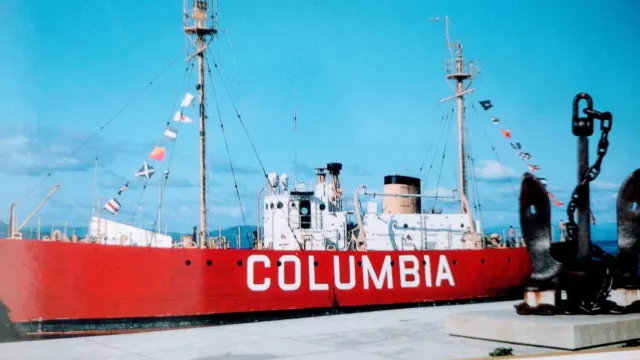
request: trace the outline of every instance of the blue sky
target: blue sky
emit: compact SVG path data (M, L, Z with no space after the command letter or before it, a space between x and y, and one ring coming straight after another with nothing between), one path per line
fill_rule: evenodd
M462 41L466 59L476 61L482 69L467 107L470 137L484 222L486 226L517 224L517 200L513 190L526 167L476 101L490 99L495 106L491 111L542 167L539 175L549 179L549 189L565 203L576 182L575 141L570 129L571 100L581 90L592 94L597 109L615 114L610 148L591 198L598 223L615 223L615 193L621 181L639 165L640 133L634 96L640 75L639 24L634 16L640 9L635 1L582 2L488 1L390 1L273 1L237 0L220 2L220 35L212 47L266 170L294 175L293 150L297 143L299 179L312 180L312 168L337 160L344 164L342 183L348 197L359 183L381 191L383 176L395 172L415 176L426 155L442 157L440 118L451 107L438 102L452 93L444 78L444 22L430 23L429 18L450 16L452 39ZM94 157L100 157L99 192L106 202L137 169L160 137L183 92L185 40L181 27L182 0L135 1L8 1L0 3L0 44L5 51L0 59L0 93L4 106L0 136L0 209L8 209L10 202L19 200L18 217L23 219L54 183L63 185L40 213L43 223L87 224L91 211ZM164 219L174 231L186 231L198 223L198 136L196 123L181 127L170 168L172 174L166 189ZM264 176L217 75L213 74L247 223L255 223L256 198ZM210 98L209 140L210 176L210 227L242 224L214 101ZM158 176L141 196L140 180L121 197L121 221L149 224L156 220ZM440 194L457 187L455 125L450 132L444 168L436 161L427 179L422 171L424 191L435 191L440 171ZM130 105L81 151L73 152L129 101ZM298 133L292 133L292 98L295 77ZM42 176L67 156L63 167L41 183ZM146 83L172 64L152 86L140 93ZM490 144L494 145L508 174L499 165ZM564 207L553 214L555 221L564 216ZM131 215L140 198L140 208L134 219ZM156 164L161 172L168 164Z

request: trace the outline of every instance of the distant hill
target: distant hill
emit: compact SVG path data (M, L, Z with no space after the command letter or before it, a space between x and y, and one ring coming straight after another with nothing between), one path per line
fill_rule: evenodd
M591 227L592 237L594 242L617 242L617 227L615 223L608 224L598 224ZM245 227L240 225L241 237L241 248L250 248L252 245L252 234L258 228L254 225L249 225ZM226 237L232 247L236 248L236 240L238 232L238 226L222 229L222 235ZM89 227L83 226L81 227L68 227L67 231L68 235L74 233L81 237L86 236ZM486 234L496 233L501 234L508 230L508 226L492 226L484 228ZM8 236L9 229L6 223L0 222L0 237L4 237ZM179 241L182 235L192 233L188 232L170 232L168 233L175 241ZM41 236L49 235L52 230L51 226L41 226ZM560 239L560 233L557 226L553 229L554 235L554 239ZM218 237L218 231L210 231L209 236ZM53 230L63 230L64 226L54 226ZM28 228L23 231L26 237L31 229ZM36 236L35 233L31 236Z
M254 225L251 226L238 226L226 228L221 230L222 235L229 241L232 248L236 248L238 231L240 227L241 239L241 248L252 248L252 234L258 228ZM79 227L67 227L67 233L69 236L74 233L80 237L84 237L88 232L88 226L81 226ZM65 226L57 226L43 225L41 228L40 236L50 235L53 231L58 230L63 231ZM191 234L191 232L168 232L175 242L179 242L183 234ZM8 236L9 229L7 224L0 222L0 237ZM27 228L22 230L25 237L36 237L36 229ZM219 235L217 230L215 231L210 231L209 236L217 237ZM30 234L32 230L34 234Z

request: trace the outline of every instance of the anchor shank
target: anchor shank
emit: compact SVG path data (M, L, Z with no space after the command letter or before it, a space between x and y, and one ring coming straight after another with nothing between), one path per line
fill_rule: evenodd
M586 262L590 256L591 235L590 222L590 189L588 181L579 194L579 200L577 204L578 218L577 222L579 227L578 234L578 242L576 258L577 262L582 263ZM587 136L578 136L577 141L578 178L578 183L580 183L585 179L589 166L589 141Z

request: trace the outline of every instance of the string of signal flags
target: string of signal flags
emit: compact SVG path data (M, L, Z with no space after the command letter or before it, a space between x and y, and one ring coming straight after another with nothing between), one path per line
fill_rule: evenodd
M178 128L171 126L170 122L167 123L162 136L149 154L150 163L145 160L137 171L133 174L135 178L149 179L154 175L156 171L154 166L155 162L160 162L164 160L166 156L166 143L177 140L178 133ZM525 162L530 172L534 173L540 170L540 166L532 162L532 154L524 150L521 142L514 140L511 130L501 128L500 132L503 137L509 141L510 145L520 159ZM186 93L180 105L180 109L174 114L173 120L178 123L192 123L194 120L184 114L184 109L193 106L195 97L192 94ZM127 190L132 180L129 180L120 188L116 195L109 200L104 206L104 209L116 216L122 207L118 197ZM483 100L478 102L487 113L493 106L490 100ZM554 203L555 206L561 207L565 204L556 198L551 192L548 192L550 200ZM501 125L501 120L497 116L490 115L489 118L494 125ZM538 177L542 184L547 187L548 183L547 179Z
M526 164L530 172L534 173L542 168L533 162L531 153L525 151L520 141L514 141L511 130L501 128L500 132L503 137L508 140L512 148L520 159ZM486 112L492 113L489 110L494 107L490 100L483 100L478 102ZM552 193L548 191L549 198L555 206L560 207L564 205L564 203L556 198ZM490 115L489 118L494 125L502 125L501 121L498 117ZM546 188L548 184L547 179L538 177L540 181Z
M162 136L148 155L149 161L144 160L138 170L133 173L134 179L126 181L120 188L116 195L106 202L103 208L108 211L113 215L117 215L122 207L118 197L124 193L128 188L130 183L136 179L149 179L157 172L154 166L156 162L161 162L165 160L167 149L167 144L176 140L178 135L178 128L181 123L192 123L193 119L183 114L185 109L193 106L195 97L191 94L187 92L180 103L180 108L173 117L173 121L177 123L177 126L172 126L170 120L166 125Z

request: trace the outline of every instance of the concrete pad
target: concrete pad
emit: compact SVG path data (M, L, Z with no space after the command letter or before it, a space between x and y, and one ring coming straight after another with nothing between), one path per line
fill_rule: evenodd
M600 360L604 359L609 360L636 360L640 359L640 351L636 348L617 348L615 349L582 350L569 353L552 353L540 355L526 356L514 356L518 359L537 360L570 360L574 359L587 360ZM496 357L483 357L481 358L465 359L468 360L494 360Z
M119 360L207 360L220 359L239 360L296 359L305 360L324 359L371 360L386 359L395 360L452 359L485 357L496 348L505 346L498 342L448 336L444 331L447 316L460 312L513 309L514 301L477 304L414 308L294 319L142 333L9 343L0 343L0 359L41 360L74 360L78 359ZM557 351L522 345L510 345L515 355L525 355Z
M550 348L573 350L610 345L640 338L640 314L618 315L597 315L593 316L583 315L561 316L519 315L512 309L501 309L453 314L448 317L446 323L446 332L451 335Z

